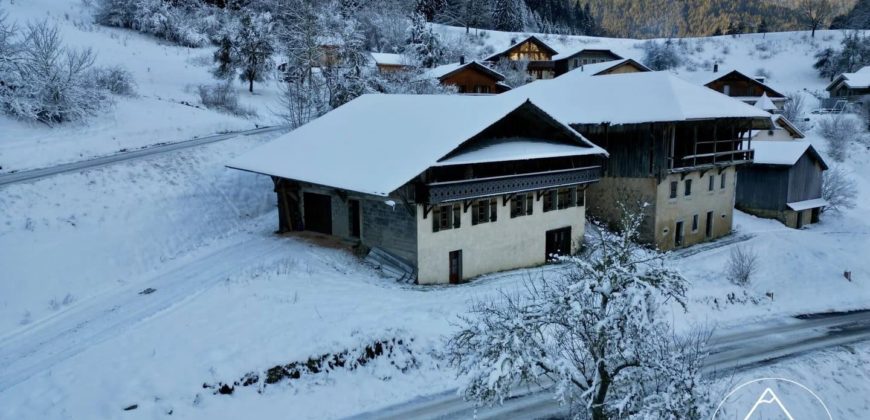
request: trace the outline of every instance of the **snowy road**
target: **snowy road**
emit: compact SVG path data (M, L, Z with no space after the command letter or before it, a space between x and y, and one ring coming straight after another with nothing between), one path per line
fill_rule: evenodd
M149 279L122 286L109 292L94 297L46 319L0 338L0 393L38 373L48 370L58 363L73 357L89 347L121 334L141 322L173 307L219 283L244 268L286 256L286 248L279 237L252 237L214 250L191 261L179 261ZM152 293L140 293L147 289L153 289Z
M781 358L824 348L870 339L870 310L850 313L810 316L805 319L787 318L747 326L736 332L722 332L713 336L710 353L704 370L706 374L755 366ZM564 409L554 402L550 393L542 392L542 387L529 387L497 407L475 408L474 404L463 400L454 389L437 394L421 397L405 403L353 417L355 419L436 419L459 418L493 419L500 418L549 418L564 414Z
M0 186L14 183L34 180L63 173L79 171L115 163L178 150L217 142L240 136L247 136L272 132L287 130L285 126L272 126L243 131L214 135L183 141L155 146L82 161L73 162L50 167L11 173L0 175Z

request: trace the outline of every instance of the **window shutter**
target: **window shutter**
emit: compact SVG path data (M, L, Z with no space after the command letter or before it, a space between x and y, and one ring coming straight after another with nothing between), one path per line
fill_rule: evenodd
M472 225L477 225L479 222L479 216L478 212L479 210L479 206L478 202L474 202L472 205Z
M460 227L461 219L461 209L460 205L454 205L453 208L453 228L458 228Z
M491 199L490 202L490 221L493 222L497 221L498 206L498 202L497 199Z

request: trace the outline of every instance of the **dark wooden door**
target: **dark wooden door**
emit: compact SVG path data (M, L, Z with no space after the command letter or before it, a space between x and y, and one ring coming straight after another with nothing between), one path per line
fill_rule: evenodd
M462 251L460 250L449 252L449 283L454 284L459 283L462 279Z
M360 202L352 199L348 201L349 230L349 234L351 237L360 238L360 224L361 226Z
M303 197L304 203L304 215L305 229L326 234L332 234L332 220L331 197L327 195L306 192Z
M711 238L713 234L713 217L714 213L711 211L706 213L706 217L705 234L706 238Z
M546 232L546 246L545 244L546 260L548 261L552 260L554 255L558 256L565 255L569 255L571 250L571 226L568 227L552 230Z
M680 221L676 223L674 238L674 246L679 247L683 245L684 239L684 222Z

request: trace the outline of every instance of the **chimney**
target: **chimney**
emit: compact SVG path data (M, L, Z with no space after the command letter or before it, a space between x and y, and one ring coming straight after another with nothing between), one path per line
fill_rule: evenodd
M466 64L465 63L465 56L463 55L461 55L459 59L459 63L462 65Z
M719 68L718 63L714 63L713 69L713 73L717 73Z

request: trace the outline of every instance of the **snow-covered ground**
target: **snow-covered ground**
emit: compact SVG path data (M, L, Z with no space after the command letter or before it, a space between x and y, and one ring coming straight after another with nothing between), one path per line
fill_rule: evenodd
M320 246L321 240L299 236L275 237L274 196L269 178L223 168L229 159L271 138L274 134L247 137L43 180L0 187L0 418L164 418L236 418L259 417L328 418L353 414L454 387L456 379L438 354L456 316L466 311L470 300L520 286L528 276L557 275L559 267L501 272L455 287L421 287L396 284L363 265L347 249ZM255 122L181 104L198 102L191 86L211 82L207 64L212 50L179 48L130 31L91 26L78 1L36 0L3 4L17 21L46 18L58 23L68 44L95 47L101 64L122 64L136 75L140 98L118 98L117 108L83 126L43 127L0 118L0 165L3 171L43 166L163 141L252 126ZM787 229L781 223L736 213L735 228L761 256L760 270L746 290L726 282L722 272L733 243L685 256L674 254L674 261L691 280L689 313L674 312L672 318L681 328L697 323L730 327L758 318L870 307L870 218L870 152L855 144L843 166L852 172L860 189L857 207L801 230ZM771 83L785 92L818 91L826 84L810 68L815 48L838 44L839 32L820 31L813 41L805 32L685 40L697 72L715 59L724 67L769 71ZM231 382L252 371L364 346L392 338L402 339L414 358L382 357L354 371L340 370L268 386L261 394L253 387L238 387L232 396L216 395L202 383ZM822 393L825 401L845 407L838 418L855 418L866 412L866 400L848 395L866 395L867 371L847 372L856 362L866 364L870 348L864 345L783 363L781 372ZM640 41L567 37L546 37L557 46L611 48L628 57L641 58ZM266 87L259 96L241 98L267 119L275 90ZM511 35L489 31L484 43L501 49L509 44ZM822 152L826 144L813 129L807 138ZM852 283L841 275L852 270ZM440 28L455 35L461 30ZM150 286L154 293L138 294Z
M237 83L241 103L259 113L256 118L246 119L204 108L200 103L196 88L200 85L217 83L210 74L213 48L187 48L169 44L153 37L132 31L95 25L91 16L92 10L78 0L28 0L1 3L0 8L8 14L8 22L23 26L29 23L44 20L57 25L65 45L74 48L92 48L97 56L96 64L100 66L118 65L130 71L137 85L137 98L114 96L115 106L85 122L54 127L19 121L0 114L0 173L48 166L165 142L180 141L215 133L241 130L280 123L274 112L278 107L278 87L272 82L257 84L253 95L248 93L245 85Z

